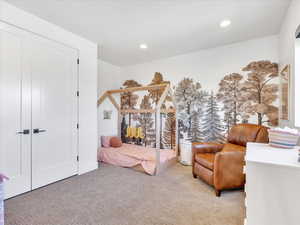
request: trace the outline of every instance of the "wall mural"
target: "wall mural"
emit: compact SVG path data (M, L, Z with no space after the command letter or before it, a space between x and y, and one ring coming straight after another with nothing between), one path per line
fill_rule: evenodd
M147 146L156 147L155 119L155 114L151 113L142 113L136 114L134 113L124 114L123 117L121 127L121 134L123 142L128 142L132 141L125 138L125 131L128 126L137 128L141 127L142 128L144 139L139 143ZM121 95L121 109L154 109L165 89L154 89L147 91L144 95L142 94L138 95L138 94L128 92ZM161 114L159 119L162 128L160 135L160 149L170 149L175 147L176 139L176 122L174 113L169 113L165 114ZM154 76L150 84L147 85L171 84L169 81L164 81L162 74L157 72ZM140 87L138 86L142 86L137 82L133 80L128 80L123 83L123 88ZM172 106L167 106L170 101L170 96L167 96L165 101L162 105L162 109L172 108Z
M138 102L139 97L138 95L131 92L121 93L121 101L120 99L121 105L121 109L135 109ZM123 85L124 88L129 88L143 86L137 82L133 80L128 80L124 82ZM129 114L129 125L131 122L131 114Z
M242 69L242 72L246 72L246 76L239 73L232 73L224 76L219 83L219 88L216 93L213 92L209 93L202 88L200 83L188 78L184 78L175 88L175 92L176 102L178 102L180 134L181 138L192 141L203 141L208 142L212 141L219 142L223 142L230 128L237 123L255 123L261 125L274 126L278 125L278 108L275 103L278 99L278 84L273 82L278 75L278 64L265 60L250 63Z
M266 123L271 126L275 126L278 125L278 108L272 104L277 100L278 96L278 91L279 89L278 84L270 83L274 78L278 77L278 64L267 61L259 61L257 62L253 62L246 66L243 70L248 72L246 80L242 85L242 100L246 103L242 105L242 106L245 111L246 115L257 115L257 123L260 125Z
M179 129L179 138L194 142L224 142L230 128L234 125L240 123L255 123L261 125L274 126L278 125L278 92L279 86L277 80L275 80L278 76L278 64L265 60L260 61L254 61L243 67L239 73L233 73L225 75L218 83L219 88L213 91L205 89L199 82L187 77L182 79L173 89L176 103ZM135 115L132 119L130 114L123 118L124 126L122 130L128 126L133 125L137 127L141 127L145 136L145 140L143 145L155 147L155 115L148 113ZM136 107L143 109L149 109L153 108L162 94L162 90L151 90L145 96L140 96L130 93L126 93L121 96L122 109L133 109ZM173 113L161 114L160 123L162 127L160 137L160 148L171 148L175 146L175 136L176 124L174 112ZM154 77L149 85L171 83L168 81L164 81L162 73L155 73ZM124 83L123 88L142 86L134 80L129 80ZM167 109L173 106L168 106L169 97L161 108Z
M144 145L147 146L151 146L155 144L156 133L155 132L154 125L155 121L154 117L152 113L145 113L143 114L139 114L136 120L139 124L138 126L141 126L143 131L144 137ZM152 105L150 101L150 94L144 96L140 105L140 109L152 109Z
M281 119L284 120L289 120L289 97L290 79L290 65L286 65L282 70L280 73L281 83Z
M175 114L173 113L167 113L165 120L163 132L162 139L163 147L168 149L172 149L175 147L176 143L176 123Z

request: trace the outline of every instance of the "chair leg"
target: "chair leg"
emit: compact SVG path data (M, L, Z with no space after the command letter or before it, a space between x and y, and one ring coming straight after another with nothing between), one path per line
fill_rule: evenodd
M220 197L221 195L221 190L216 190L215 188L215 191L216 197Z

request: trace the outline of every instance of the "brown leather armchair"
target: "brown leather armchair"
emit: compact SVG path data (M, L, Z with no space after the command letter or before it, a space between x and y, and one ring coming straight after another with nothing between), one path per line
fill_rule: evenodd
M221 196L221 190L241 188L245 185L245 174L243 174L243 167L245 163L244 160L247 142L251 142L268 143L268 129L267 127L251 124L240 124L231 128L227 139L227 143L223 144L211 143L193 143L193 154L192 158L193 174L194 178L200 178L215 188L216 196Z

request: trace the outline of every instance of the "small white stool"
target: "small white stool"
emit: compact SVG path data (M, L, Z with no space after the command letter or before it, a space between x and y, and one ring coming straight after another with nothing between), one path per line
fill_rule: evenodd
M187 166L191 166L192 164L192 143L190 142L185 141L181 141L180 144L180 163Z

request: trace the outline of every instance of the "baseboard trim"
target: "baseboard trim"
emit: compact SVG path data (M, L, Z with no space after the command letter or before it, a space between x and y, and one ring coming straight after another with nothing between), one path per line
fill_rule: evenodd
M79 167L78 175L81 175L95 170L98 169L98 163L96 162L91 162L93 163L88 163L83 165Z

